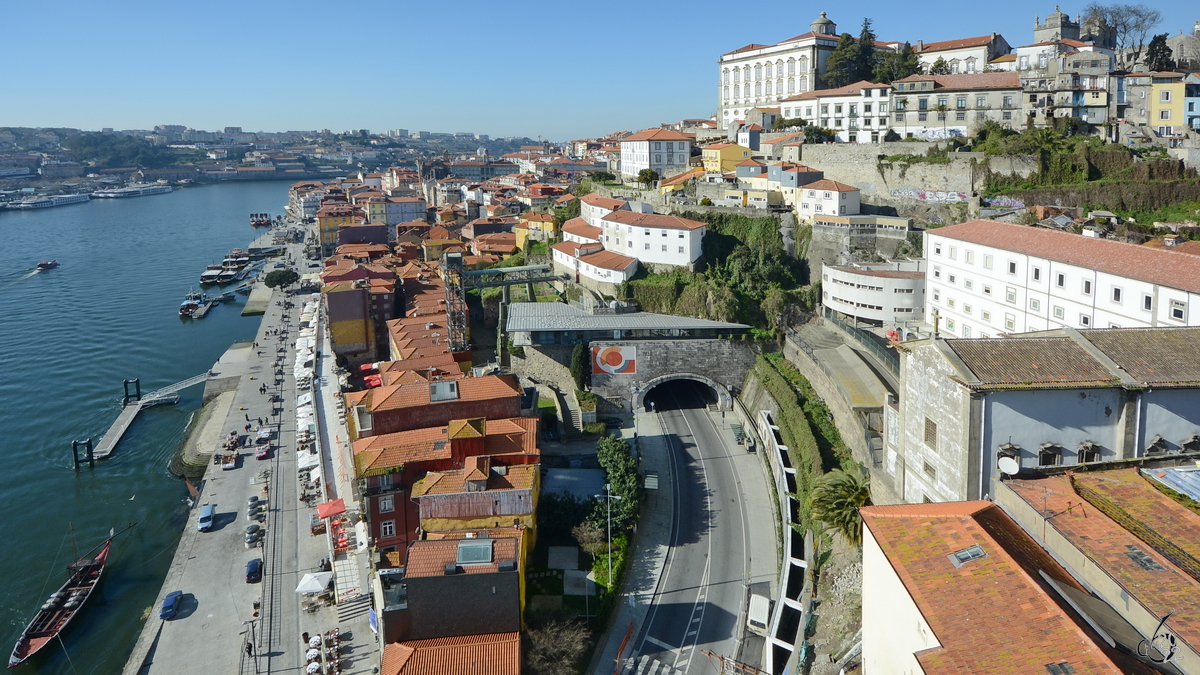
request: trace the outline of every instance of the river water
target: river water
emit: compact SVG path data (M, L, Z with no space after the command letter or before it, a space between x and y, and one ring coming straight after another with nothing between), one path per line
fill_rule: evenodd
M140 378L143 393L206 372L232 342L253 339L261 317L240 317L244 295L236 303L216 307L202 320L181 320L177 311L185 293L198 289L198 274L234 247L246 247L257 233L248 223L249 212L282 213L288 183L264 182L191 187L160 195L90 202L35 211L0 211L0 529L7 544L0 549L0 647L7 652L46 596L64 581L73 550L68 528L73 527L80 554L106 539L108 531L136 522L138 526L116 539L100 586L57 644L50 646L21 669L31 674L119 673L144 624L140 615L154 603L188 517L185 484L171 476L166 467L192 415L200 408L201 385L183 392L179 404L143 410L111 458L74 472L70 457L72 439L100 438L119 414L123 378ZM58 259L58 269L33 273L37 261Z

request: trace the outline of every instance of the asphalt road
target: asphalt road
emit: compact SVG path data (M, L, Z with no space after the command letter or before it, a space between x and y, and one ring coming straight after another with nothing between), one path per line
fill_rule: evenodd
M775 551L773 520L769 498L763 501L766 487L756 463L758 459L734 443L719 414L705 409L712 393L693 382L677 381L661 385L646 398L655 402L658 415L671 442L675 500L671 547L659 585L659 591L634 646L634 653L647 656L680 673L711 673L711 666L701 650L737 657L741 643L749 582L768 579L773 575ZM746 500L743 492L757 490L758 498Z

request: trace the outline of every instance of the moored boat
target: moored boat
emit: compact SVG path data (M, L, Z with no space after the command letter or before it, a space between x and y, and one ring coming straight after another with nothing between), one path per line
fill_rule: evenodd
M12 668L24 662L43 648L61 632L76 615L90 596L104 571L114 535L110 536L99 548L99 552L94 555L90 552L67 566L70 576L64 584L46 600L19 638L10 657L8 667Z
M194 292L190 292L185 296L185 300L180 304L179 313L181 317L191 317L200 307L206 301L207 297L204 293Z
M56 259L49 261L44 261L37 263L36 268L38 270L48 270L56 268L59 264Z
M205 271L200 276L199 281L201 285L206 285L218 283L220 276L224 270L222 265L217 264L215 265L209 265Z

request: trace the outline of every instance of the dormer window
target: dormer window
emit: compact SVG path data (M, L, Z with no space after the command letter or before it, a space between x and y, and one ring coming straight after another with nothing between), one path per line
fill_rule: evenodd
M1038 455L1039 461L1039 466L1045 467L1050 466L1056 466L1061 464L1062 450L1062 446L1058 444L1049 442L1041 444Z

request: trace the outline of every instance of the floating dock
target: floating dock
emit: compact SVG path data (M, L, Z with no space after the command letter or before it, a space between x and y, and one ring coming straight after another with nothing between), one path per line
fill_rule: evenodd
M176 383L160 389L143 396L139 400L127 401L117 419L103 437L93 454L95 459L103 459L110 456L140 411L145 408L157 405L178 402L178 392L206 381L208 377L206 373Z

